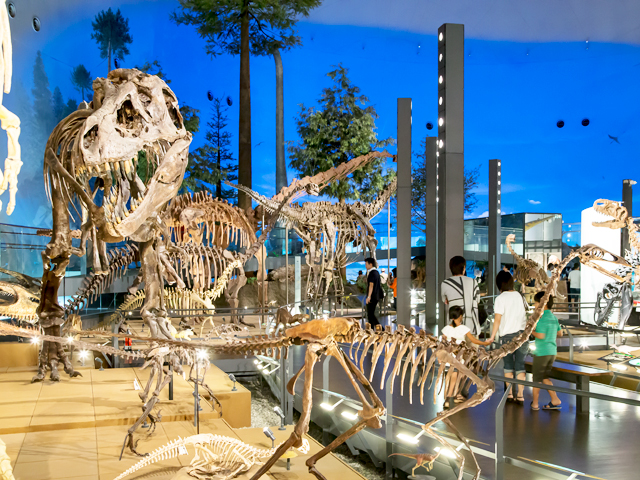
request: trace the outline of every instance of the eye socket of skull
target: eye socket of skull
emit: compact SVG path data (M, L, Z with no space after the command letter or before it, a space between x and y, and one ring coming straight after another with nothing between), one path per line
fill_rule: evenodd
M142 117L132 103L131 99L127 98L120 107L117 112L117 121L118 125L125 128L129 133L133 133L133 136L138 136L142 128ZM124 137L123 132L119 131L120 135Z
M86 132L83 138L83 148L88 149L86 150L91 150L96 141L98 133L98 127L99 126L95 125L93 127Z
M175 106L177 103L177 99L167 90L163 88L163 93L167 109L169 113L171 120L177 129L180 130L183 128L183 121L182 116Z

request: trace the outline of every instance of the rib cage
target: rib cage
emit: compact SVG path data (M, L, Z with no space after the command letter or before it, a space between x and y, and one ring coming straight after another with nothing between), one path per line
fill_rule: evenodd
M231 243L235 243L239 248L248 247L257 240L254 230L244 211L224 201L212 196L209 192L198 192L193 195L189 193L176 197L171 203L164 217L172 235L176 242L181 243L188 242L191 235L187 230L193 229L200 238L192 238L196 243L225 248ZM189 208L194 209L195 218L187 219L183 217L184 210Z
M123 247L114 249L108 252L109 260L109 267L107 275L97 275L94 273L84 279L83 284L65 307L65 315L77 313L88 304L93 302L116 280L122 277L127 271L128 265L139 260L139 256L137 246L133 245L127 245Z

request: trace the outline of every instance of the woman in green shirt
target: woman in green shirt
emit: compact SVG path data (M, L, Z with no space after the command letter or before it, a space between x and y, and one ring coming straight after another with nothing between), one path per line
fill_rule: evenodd
M543 313L536 326L536 330L532 334L535 338L535 348L533 362L533 382L543 383L549 385L553 385L550 379L551 370L557 353L557 347L556 338L562 335L562 331L557 318L551 311L553 304L553 296L550 296ZM543 410L561 410L561 401L555 391L548 391L551 398L550 402L542 407ZM533 400L531 403L531 409L536 411L540 409L538 404L540 388L533 388ZM538 305L546 292L538 292L533 299Z

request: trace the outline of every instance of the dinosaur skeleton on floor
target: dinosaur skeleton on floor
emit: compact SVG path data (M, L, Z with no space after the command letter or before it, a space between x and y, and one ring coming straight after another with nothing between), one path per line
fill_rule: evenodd
M296 204L283 208L281 215L289 228L293 228L303 241L306 249L306 261L310 268L307 284L307 293L310 298L315 299L327 295L332 282L335 295L340 297L344 295L344 288L340 271L346 265L345 248L349 243L359 248L364 255L375 257L377 242L374 229L370 222L384 207L389 199L395 192L398 179L394 179L380 194L377 199L370 203L361 202L345 203L319 202L307 202L301 205ZM243 186L231 185L247 194L265 208L268 212L272 212L278 207L277 203ZM384 151L375 157L392 157Z
M253 465L260 464L262 460L269 458L275 453L276 448L259 448L248 445L237 439L208 433L204 433L174 440L154 451L113 480L121 480L142 469L157 462L178 457L182 448L194 447L195 455L190 464L186 469L186 473L199 479L206 479L215 478L219 480L230 480L251 469ZM310 447L306 438L297 450L303 455L309 452Z
M638 238L638 228L632 217L628 215L627 209L618 202L602 199L595 201L593 207L595 211L610 218L600 222L593 222L593 226L614 229L627 229L631 250L624 252L624 257L628 265L623 265L606 274L614 280L604 286L602 291L597 294L595 309L595 323L600 326L610 326L621 330L625 327L633 309L633 299L632 292L640 282L640 242ZM617 322L609 322L613 313L615 304L620 301L620 314Z

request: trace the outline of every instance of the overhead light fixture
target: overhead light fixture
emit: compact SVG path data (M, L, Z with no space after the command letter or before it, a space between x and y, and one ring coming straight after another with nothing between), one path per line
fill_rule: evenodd
M556 126L559 128L563 128L565 124L563 120L559 120L558 122L557 120Z

